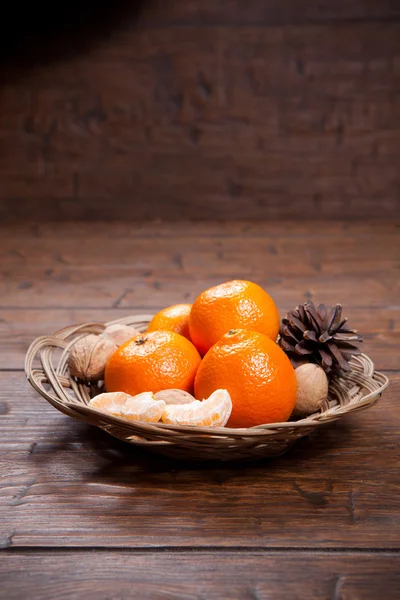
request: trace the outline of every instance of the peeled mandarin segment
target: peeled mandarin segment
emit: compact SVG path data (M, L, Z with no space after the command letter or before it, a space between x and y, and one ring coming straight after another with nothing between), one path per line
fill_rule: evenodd
M162 421L167 424L182 425L188 425L193 426L200 425L200 414L199 410L202 403L197 400L189 404L179 405L167 405L162 416Z
M167 404L162 400L156 400L151 392L144 392L128 399L124 405L121 412L123 417L131 421L137 421L147 423L157 423L161 418Z
M199 401L195 401L189 404L181 405L171 405L167 406L163 414L162 419L164 423L180 425L197 426L223 427L227 422L230 416L232 408L232 404L229 393L225 390L220 389L213 393L207 400Z
M228 391L224 389L219 389L212 393L208 399L202 402L202 410L211 420L210 426L225 426L231 414L232 408L232 403L230 395Z
M89 403L89 407L93 408L102 412L116 416L121 416L121 412L122 408L126 402L131 396L123 392L114 392L112 393L103 393L98 395L91 399Z

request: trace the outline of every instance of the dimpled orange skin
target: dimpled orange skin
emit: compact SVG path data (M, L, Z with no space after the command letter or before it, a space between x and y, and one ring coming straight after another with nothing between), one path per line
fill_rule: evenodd
M190 304L178 304L163 309L156 314L151 321L147 329L148 332L159 330L173 331L185 337L190 340L190 336L188 323L192 305Z
M189 318L189 328L191 339L199 351L203 355L226 333L232 329L241 328L261 332L275 341L278 335L280 322L278 310L272 298L258 285L252 282L240 280L233 280L204 291L194 302Z
M284 422L288 420L295 406L297 386L295 372L288 357L278 345L264 334L246 330L237 330L223 336L206 354L198 370L195 381L195 397L199 399L208 398L214 390L222 388L227 390L231 396L233 408L227 427L242 428L277 422Z
M201 358L198 352L192 343L184 337L174 332L164 331L156 331L148 333L140 334L117 349L107 362L105 373L105 387L108 392L121 391L133 395L148 391L155 393L162 390L173 388L192 392L194 380Z

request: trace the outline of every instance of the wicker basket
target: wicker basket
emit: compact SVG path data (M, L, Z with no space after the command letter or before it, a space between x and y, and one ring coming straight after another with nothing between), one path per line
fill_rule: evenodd
M64 328L50 336L40 337L32 343L26 355L25 370L28 380L35 389L56 408L67 415L99 427L119 439L174 458L196 460L249 460L282 454L298 439L310 433L317 427L340 418L346 414L367 408L377 402L389 383L384 375L374 371L373 362L364 354L351 360L352 371L344 377L331 382L329 390L329 397L321 411L301 420L270 424L244 429L193 427L129 422L119 418L100 413L88 407L89 399L101 391L99 387L89 387L75 382L70 376L67 369L68 353L75 342L90 333L100 334L108 324L87 323ZM112 322L133 325L140 330L145 330L152 315L142 315L123 318Z

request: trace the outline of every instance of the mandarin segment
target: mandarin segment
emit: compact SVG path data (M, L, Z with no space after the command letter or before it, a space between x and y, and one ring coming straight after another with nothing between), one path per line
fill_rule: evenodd
M196 400L191 403L182 405L167 405L161 418L165 424L169 424L193 426L216 427L223 427L227 422L230 416L232 409L232 402L229 393L225 390L221 389L216 391L206 400L200 401Z
M108 392L117 391L123 391L133 396L146 391L151 390L155 393L165 389L176 388L189 392L193 391L194 378L201 361L200 355L192 343L184 337L176 333L167 331L156 331L139 335L120 347L111 357L107 364L105 372L105 387Z
M130 397L129 395L123 392L114 392L112 393L103 393L98 395L91 399L89 403L89 407L114 416L121 416L122 408L126 402Z
M199 351L203 355L225 334L231 330L237 328L254 330L266 335L275 341L278 335L280 322L278 310L272 298L258 285L252 282L241 280L233 280L206 290L197 298L192 307L189 318L189 328L191 339Z
M156 314L151 321L147 329L148 332L160 330L172 331L181 335L190 340L189 325L188 326L190 311L191 313L192 304L178 304L163 309Z
M161 418L167 404L162 400L157 400L151 392L144 392L128 399L122 407L122 416L126 419L132 421L136 421L144 423L157 423Z
M214 389L221 388L228 390L232 400L232 413L228 423L229 427L250 427L263 424L287 421L293 411L296 400L296 379L295 372L287 356L276 343L262 333L245 330L237 330L224 335L208 352L201 362L195 381L195 397L207 397Z

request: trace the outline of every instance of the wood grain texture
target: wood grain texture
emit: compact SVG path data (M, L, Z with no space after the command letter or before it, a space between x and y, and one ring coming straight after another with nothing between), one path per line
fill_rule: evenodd
M175 8L144 9L141 23L103 35L88 51L25 71L6 70L0 94L0 128L1 164L0 217L5 220L39 216L43 219L74 218L85 220L151 218L341 218L392 218L400 215L398 157L400 148L399 51L400 22L385 20L398 15L398 9L389 3L341 2L337 10L314 1L308 9L304 3L275 3L271 9L261 2L252 2L249 7L216 3L175 3Z
M317 600L324 598L335 600L355 598L359 600L375 600L383 593L386 600L397 600L400 587L399 557L392 554L377 555L352 553L348 555L327 555L319 553L296 556L286 553L263 554L251 552L210 553L164 553L160 554L116 552L109 554L88 552L53 554L46 552L38 554L20 552L3 555L0 567L2 575L2 591L6 600L18 600L34 585L35 600L81 597L104 600L111 598L129 599L135 595L144 600L189 600L203 598L218 600L233 598L267 600L271 598L282 600L287 598ZM176 572L179 564L180 575Z
M22 308L84 307L105 308L120 307L127 308L131 307L154 308L167 306L182 302L192 302L206 288L231 279L249 279L255 281L267 289L279 307L292 307L309 299L334 304L340 300L347 308L361 304L362 308L398 307L400 281L392 278L389 273L383 272L375 277L330 276L325 278L320 275L306 277L271 278L269 269L259 264L258 271L242 268L222 268L218 274L191 275L184 279L180 273L177 277L165 274L162 270L146 277L142 274L134 275L132 271L125 267L117 267L110 269L110 275L102 268L57 268L50 275L46 275L46 269L33 268L24 270L16 269L6 273L0 285L1 308L17 307Z
M30 231L20 226L1 228L0 247L1 264L0 307L58 308L87 307L102 308L157 307L193 299L206 287L231 278L250 278L265 286L280 307L291 308L300 301L310 298L330 304L340 301L347 307L398 308L400 257L400 238L398 224L375 226L331 226L321 223L308 224L302 232L284 222L276 223L273 228L267 221L256 226L241 224L247 235L233 233L228 223L215 226L214 235L198 233L197 226L187 223L174 225L163 235L159 235L160 226L146 225L139 230L116 223L94 228L90 225L49 225L40 229L33 227Z
M86 424L74 421L59 413L27 386L22 373L0 373L1 434L0 439L1 470L5 475L0 493L0 532L3 546L122 547L184 547L337 548L398 548L400 541L399 453L400 415L398 409L400 374L390 374L391 385L376 407L326 427L298 443L289 453L277 459L262 461L253 465L213 466L181 464L135 449Z
M186 25L197 26L215 24L230 26L240 26L252 24L262 25L308 23L325 23L355 20L386 20L400 18L400 9L397 3L391 0L358 0L354 3L350 0L338 0L333 4L316 0L287 0L283 3L279 0L269 0L265 3L258 0L247 0L245 7L240 0L203 0L199 2L195 0L171 0L167 4L161 0L155 0L149 6L144 5L141 15L140 23L164 26L169 25Z

